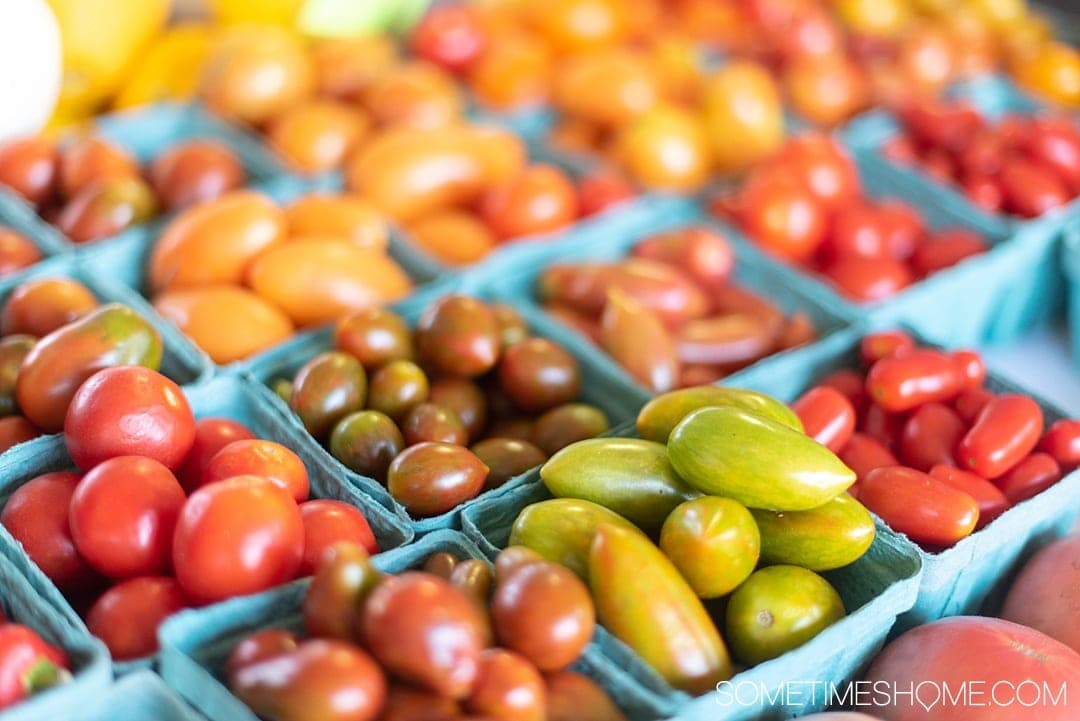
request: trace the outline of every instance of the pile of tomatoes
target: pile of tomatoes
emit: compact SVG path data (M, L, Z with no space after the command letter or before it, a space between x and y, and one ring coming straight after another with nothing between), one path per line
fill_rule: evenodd
M9 620L0 608L0 712L36 694L40 693L70 678L72 664L66 652L61 648L47 642L34 630L28 626Z
M979 354L969 350L950 352L920 346L904 331L886 331L865 336L859 348L865 371L845 369L832 372L792 404L809 434L834 451L859 477L849 492L892 527L932 552L951 546L1019 503L1051 487L1080 464L1080 421L1063 419L1046 428L1042 409L1035 400L1017 393L996 393L985 385L987 371Z
M84 615L89 631L103 640L116 661L151 655L157 648L156 628L166 617L178 610L264 590L312 572L323 550L337 541L352 541L376 553L376 540L363 514L351 505L333 500L308 500L310 484L307 469L297 454L279 443L259 439L245 425L226 418L195 419L184 393L175 383L147 367L121 366L97 372L78 388L65 417L63 438L76 471L54 471L29 479L14 492L0 513L0 521L35 563Z
M0 225L0 280L34 264L43 258L42 250L27 236L8 226Z

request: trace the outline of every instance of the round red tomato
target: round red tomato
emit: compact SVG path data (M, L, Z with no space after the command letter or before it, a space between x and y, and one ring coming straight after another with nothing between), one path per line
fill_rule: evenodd
M845 295L858 302L872 302L884 299L896 294L912 283L914 278L907 265L897 260L886 258L849 257L837 261L827 266L825 272Z
M809 190L794 182L769 177L758 182L749 182L740 195L740 216L743 227L753 241L768 251L781 257L798 262L807 261L813 256L824 239L826 230L826 215L824 207Z
M304 528L304 550L300 573L301 577L313 574L325 550L337 543L347 541L360 545L370 554L377 554L380 549L368 522L360 510L344 502L333 500L319 499L300 504L299 508Z
M228 418L208 417L196 421L194 441L176 475L182 486L189 493L201 486L205 468L216 453L234 441L256 439L255 434L245 425Z
M887 220L876 205L864 204L856 204L845 209L838 213L829 234L822 247L823 254L829 259L865 258L884 259L891 255L888 243L888 233Z
M193 444L195 433L195 421L188 401L177 384L154 370L138 366L120 366L99 371L81 385L70 403L64 423L65 441L72 460L83 469L89 469L109 458L127 455L138 455L153 459L172 469L177 469Z
M597 171L584 176L578 183L577 193L581 216L588 216L598 213L634 197L636 193L630 182L617 173L610 171Z
M1080 606L1080 535L1075 533L1041 548L1022 568L1009 591L1002 610L1002 617L1040 631L1065 644L1080 654L1080 625L1077 621L1077 610Z
M309 479L306 467L298 455L283 445L269 440L236 440L223 448L211 458L203 473L202 485L209 484L237 476L250 475L262 477L282 487L299 503L307 499L309 492Z
M152 459L136 456L120 456L101 463L88 472L78 484L71 499L69 518L72 537L79 552L92 567L107 576L114 578L126 578L163 572L169 569L173 534L181 508L185 501L185 493L167 467Z
M0 515L0 522L22 546L30 558L60 590L66 593L77 593L97 585L101 579L80 556L71 535L68 519L68 510L72 496L80 479L79 474L70 472L56 472L42 475L30 480L21 486L12 494Z
M487 44L483 23L475 8L465 5L450 5L432 8L412 30L409 44L415 55L454 71L464 71L480 56Z
M1040 442L1039 449L1053 457L1066 472L1080 465L1080 420L1063 419L1054 422L1046 432Z
M796 173L806 187L829 212L837 212L847 208L857 201L861 194L860 180L855 165L844 149L828 136L820 133L810 133L794 139L785 146L781 154L782 162L790 162L792 172Z
M572 223L578 216L578 199L574 185L564 172L553 166L545 165L532 165L508 182L490 188L481 200L480 210L484 220L500 239L504 240L557 230Z
M257 476L240 476L206 486L194 492L182 509L174 538L173 561L176 576L186 593L197 602L213 602L235 596L259 592L295 578L302 559L304 536L303 523L296 502L282 487Z
M22 416L9 416L0 419L0 454L15 446L41 436L45 435L38 427Z
M158 649L157 629L168 616L191 605L175 578L163 576L144 576L127 580L112 587L98 599L87 614L86 621L89 631L104 642L114 660L121 661L136 659L155 653Z

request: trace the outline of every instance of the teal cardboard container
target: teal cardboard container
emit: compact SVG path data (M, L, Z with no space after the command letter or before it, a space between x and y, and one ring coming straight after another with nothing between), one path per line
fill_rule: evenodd
M923 571L917 602L898 621L897 630L901 631L942 617L977 613L986 598L994 593L996 586L1006 581L1017 563L1035 548L1069 532L1080 515L1080 471L1074 471L1049 489L1011 508L985 527L943 551L931 554L908 540L907 545L921 557ZM860 330L853 329L825 342L802 350L792 356L769 363L740 378L738 386L766 392L789 403L825 374L840 368L857 367ZM1019 393L1033 397L1042 406L1046 426L1067 415L1054 405L991 373L985 385L995 393Z
M162 644L161 672L168 684L203 713L211 721L258 721L251 710L230 692L222 680L224 661L237 642L252 631L275 627L298 631L302 629L301 605L310 582L305 580L260 595L229 601L202 609L182 612L169 619L159 633ZM406 547L380 555L374 559L374 566L386 573L398 573L420 566L427 557L436 552L449 552L461 558L484 558L478 548L459 533L442 529ZM592 644L575 667L601 684L634 721L648 721L659 717L654 709L640 705L640 692L629 678L610 665Z
M414 535L404 520L345 481L328 462L324 454L307 436L281 420L280 415L268 401L269 391L259 384L245 378L221 377L200 385L187 387L184 391L197 418L226 417L240 422L249 427L257 437L281 443L299 455L308 471L312 497L340 500L360 509L369 523L381 549L388 550L408 544ZM0 509L6 504L12 493L29 480L43 473L74 469L61 434L37 439L17 446L4 456L4 468L0 476ZM85 633L86 628L57 587L21 551L15 542L26 575L49 604L65 610L67 617ZM115 663L116 673L121 674L152 666L153 658Z
M869 551L854 564L823 574L842 596L848 615L802 646L772 660L743 671L718 686L717 691L694 698L672 688L623 643L606 633L597 636L597 644L610 662L635 680L648 707L680 721L770 721L821 711L842 697L849 681L855 680L882 647L899 614L911 609L919 587L920 559L909 543L879 522L876 537ZM491 559L507 545L512 524L523 507L552 497L534 470L527 483L506 490L465 511L462 522L464 533ZM636 435L632 427L624 427L622 435Z
M582 400L597 406L605 412L612 427L635 415L640 404L635 398L627 395L627 386L613 377L607 364L579 355L578 348L565 341L563 332L525 306L511 302L528 323L534 335L550 338L564 346L578 361L582 374ZM269 384L280 378L291 379L299 368L315 355L333 348L332 329L325 328L300 336L291 342L236 367L236 372L249 375L260 383ZM385 487L377 481L351 471L323 449L323 455L339 474L364 492L410 520L410 525L416 533L423 534L436 530L458 527L461 511L478 501L473 499L443 514L427 518L411 518L403 506L393 499ZM413 327L423 311L445 293L464 293L488 300L492 299L480 283L472 283L464 277L440 280L392 308ZM271 401L282 416L301 433L310 438L298 418L283 400L274 393ZM515 485L519 479L511 479L506 485Z
M18 545L4 529L0 526L0 607L10 620L30 627L49 643L63 648L72 662L72 679L68 682L40 692L0 713L5 721L55 721L72 718L75 713L99 695L112 680L112 671L104 644L89 635L67 604L56 605L40 594L37 585L27 572L29 563Z
M207 721L204 717L178 697L156 674L146 670L133 673L117 681L69 717L65 717L65 721Z
M468 286L484 288L497 298L518 303L535 327L600 368L632 398L638 409L654 394L634 379L603 350L579 333L546 313L536 299L536 282L543 269L553 264L613 260L626 257L637 242L654 233L697 225L719 227L691 201L659 196L647 196L637 203L610 212L590 226L577 228L534 248L529 255L506 260L501 264L466 275L464 281ZM822 337L848 326L849 321L814 284L794 278L790 272L742 242L733 242L736 259L734 281L774 302L787 312L805 312ZM731 238L734 234L727 228L721 230Z
M32 206L4 186L0 186L0 227L5 226L21 234L36 245L43 257L56 255L70 250L70 243L57 229L40 218Z
M1061 251L1062 255L1061 261L1068 284L1068 325L1070 346L1074 364L1080 366L1080 220L1070 226L1066 231Z

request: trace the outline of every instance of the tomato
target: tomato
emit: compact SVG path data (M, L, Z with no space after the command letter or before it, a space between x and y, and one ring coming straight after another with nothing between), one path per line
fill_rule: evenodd
M90 609L86 618L87 627L92 634L104 641L114 661L132 660L153 654L158 650L157 628L171 615L191 605L177 581L171 577L159 576L143 576L124 581L114 586L103 594Z
M884 219L877 206L863 203L850 206L837 214L830 230L822 246L822 254L827 259L844 259L854 257L877 259L885 259L891 256L887 241Z
M899 118L910 135L928 147L950 151L957 151L963 148L967 143L983 125L983 121L976 108L964 103L949 104L943 101L920 100L902 107L899 111Z
M13 492L0 513L0 523L21 545L29 557L63 593L76 593L96 586L100 579L79 554L72 538L68 517L71 498L80 479L79 474L68 472L56 472L41 475L28 481Z
M329 100L317 100L295 106L274 118L268 129L267 137L274 149L284 157L291 166L302 172L316 173L340 168L362 141L368 132L370 121L361 111L343 103Z
M1058 482L1062 476L1061 468L1053 457L1045 453L1032 453L1014 466L1003 475L994 481L1012 504L1019 503L1040 493Z
M892 529L904 534L917 543L933 546L950 546L970 534L977 524L979 511L976 501L971 496L920 471L900 466L888 466L869 471L859 484L859 501L871 511L882 518Z
M173 211L216 198L226 192L242 185L245 179L245 169L237 155L228 147L218 142L195 140L173 147L158 156L153 160L149 173L154 191L159 201L166 210Z
M804 262L812 257L826 236L826 216L824 208L811 191L793 182L777 179L767 179L760 182L749 182L740 193L741 210L740 217L741 223L751 240L769 252L794 262Z
M956 458L962 468L969 469L986 478L995 479L1007 472L1031 452L1038 443L1043 430L1043 414L1038 404L1030 398L1015 394L1003 394L991 400L981 412L973 425L957 446Z
M952 721L960 717L967 721L1070 721L1075 719L1075 705L1062 694L1080 684L1080 654L1037 631L1004 620L981 617L952 617L914 628L890 643L872 664L864 679L870 685L877 683L889 689L933 688L937 689L986 688L984 699L961 706L962 701L945 701L924 707L918 701L929 697L887 693L866 711L897 721ZM1039 703L1031 701L1034 688L1046 690ZM990 693L998 694L992 703Z
M97 465L80 480L72 496L69 513L71 536L80 555L95 569L106 576L119 579L164 572L169 569L173 534L185 497L183 489L165 466L152 459L129 455L112 458Z
M995 177L983 175L968 175L962 182L962 188L965 196L978 207L989 213L997 213L1002 209L1004 201L1003 194L1000 184Z
M976 500L979 510L979 518L976 530L980 529L994 520L1013 504L997 486L976 474L965 471L950 465L936 465L928 471L932 477L942 482L966 493Z
M547 721L546 695L544 679L532 663L520 655L503 649L485 649L481 654L477 683L465 705L468 711L478 714L486 713L507 721Z
M462 117L464 110L464 101L460 90L451 75L438 66L422 61L408 61L396 67L393 72L374 78L364 95L364 104L376 125L384 127L406 127L420 129L437 129L456 124Z
M934 465L954 465L953 453L957 443L966 431L966 425L954 410L940 402L930 402L919 407L910 415L904 425L899 442L899 455L904 464L927 473Z
M252 475L264 478L284 489L299 503L307 499L309 491L309 480L306 467L298 455L285 446L269 440L244 439L234 441L220 449L208 462L202 474L202 486L237 476Z
M388 246L389 229L386 219L370 201L352 195L336 194L309 193L292 202L285 210L290 237L321 236L332 236L347 240L360 247L384 251Z
M7 227L0 225L0 279L5 277L40 260L43 256L39 248L25 236Z
M978 352L971 350L957 350L951 355L958 367L963 391L969 391L981 388L987 376L987 370L984 361Z
M16 139L12 139L0 144L0 185L4 185L36 206L42 206L50 200L57 190L59 171L59 153L55 143L41 135Z
M901 38L897 60L904 78L914 86L916 91L933 93L939 91L950 82L955 72L957 54L954 40L946 29L936 24L924 23L913 27Z
M855 410L851 403L840 391L828 386L816 386L802 395L792 404L792 408L802 421L805 434L836 453L847 444L855 430L856 418Z
M1015 214L1025 217L1036 217L1052 209L1067 203L1072 197L1065 185L1057 176L1052 168L1041 162L1015 157L1005 161L999 176L1006 208Z
M429 215L408 225L409 239L424 251L430 253L443 262L454 265L464 265L479 261L494 249L498 241L489 224L478 218L474 213L461 211L444 211Z
M1003 618L1040 631L1080 652L1080 624L1076 624L1076 609L1080 599L1080 536L1074 533L1043 547L1023 566L1013 583L1005 599L1001 614Z
M1063 117L1033 117L1031 121L1031 132L1026 134L1024 148L1029 155L1055 170L1072 194L1080 193L1080 131L1072 121Z
M839 369L828 374L819 380L818 385L833 387L845 396L857 411L857 417L864 413L868 402L863 376L854 370L848 369Z
M584 121L600 128L617 129L656 107L661 101L661 88L654 69L645 55L621 47L571 58L557 67L552 90L552 101L563 114L570 118Z
M793 110L802 117L818 125L829 127L837 125L866 107L870 99L869 79L864 69L844 53L818 57L811 56L794 59L785 69L783 75L784 86Z
M139 366L120 366L99 371L81 385L69 405L64 424L65 443L72 460L82 469L89 469L109 458L126 455L140 455L160 462L172 470L178 468L194 442L195 421L187 398L176 383L153 370Z
M645 112L621 129L616 140L616 155L626 170L641 186L652 190L676 192L692 192L700 189L707 180L711 169L708 146L709 140L704 126L694 113L673 105L660 105Z
M95 137L87 137L64 149L60 157L59 178L61 189L66 198L71 199L85 188L108 181L138 178L140 174L138 162L127 150L106 140Z
M71 670L72 664L64 650L46 643L32 628L16 623L0 624L0 712L31 696L63 680L62 670Z
M627 17L618 0L553 0L541 5L530 4L526 6L529 20L543 38L559 52L564 53L592 50L616 44L625 37L627 30Z
M0 419L0 454L17 445L44 435L44 432L24 417L20 416L9 416Z
M777 151L783 143L784 133L783 109L778 87L770 72L764 67L751 61L737 60L726 64L709 77L703 90L705 123L708 135L712 142L714 158L718 169L723 172L732 173L745 170Z
M399 61L397 45L394 38L380 33L355 36L318 38L311 48L312 59L316 67L317 81L320 96L349 101L358 101L375 78L392 71Z
M177 477L185 491L189 493L201 486L205 469L211 459L221 449L235 441L254 439L255 435L248 427L232 419L217 417L209 417L196 420L193 444L176 473Z
M1014 60L1011 69L1014 76L1020 84L1053 101L1074 107L1080 104L1080 53L1073 47L1057 40L1044 43L1032 54L1019 54Z
M834 262L826 266L825 273L843 294L858 302L875 302L889 297L901 291L913 282L914 278L906 264L890 258L877 258L849 257Z
M888 466L898 466L899 462L890 450L879 441L868 435L858 432L853 434L846 444L842 447L838 453L839 458L856 473L859 484L871 470ZM852 494L858 496L854 490L848 489Z
M908 332L900 330L891 330L866 334L860 344L860 357L864 365L869 367L882 358L888 357L902 351L907 351L915 348L915 341Z
M912 267L921 278L956 264L965 259L989 250L986 241L975 232L963 229L950 229L934 234L916 248L911 259Z
M545 101L549 94L554 63L553 54L547 45L531 35L517 35L500 37L494 35L488 48L470 69L469 80L475 95L484 105L503 110L515 110L537 105Z
M578 215L577 193L572 182L563 171L554 166L537 164L527 167L521 174L505 183L490 187L481 198L480 211L482 218L501 240L516 238L555 231L572 223Z
M819 133L807 133L794 138L785 145L780 154L781 163L791 163L791 169L798 174L801 180L819 202L831 213L851 208L861 195L861 183L856 166L847 151L829 136Z
M7 297L0 312L0 335L5 336L22 333L40 338L85 315L98 306L98 301L91 291L78 281L67 278L42 278L21 282Z
M89 185L72 198L60 211L55 220L57 228L76 244L88 243L112 236L131 226L150 220L156 214L156 200L148 184L140 178L124 178Z
M707 228L695 226L653 234L639 241L631 252L631 256L665 263L685 272L704 289L715 288L725 285L733 272L736 261L735 253L728 239L719 233Z
M913 164L917 159L915 146L910 137L904 134L899 134L892 137L883 144L880 149L881 155L893 163L902 164Z
M963 381L953 357L941 351L924 348L918 348L878 360L869 370L866 381L867 392L875 403L879 404L886 410L894 412L906 411L928 402L951 400L963 389Z
M243 668L252 664L269 659L297 648L299 641L296 634L291 631L277 628L268 628L248 635L233 648L225 662L225 674L230 686L234 682L236 674Z
M620 174L615 172L602 170L588 173L578 181L577 194L580 214L585 217L602 212L634 197L636 192L632 185Z
M1002 161L1009 148L1006 136L998 129L984 128L977 131L958 154L959 165L964 174L965 178L996 175L1000 170ZM1024 137L1028 136L1030 132L1024 132Z
M302 561L304 533L302 518L294 500L284 489L265 479L253 476L241 476L208 485L194 492L182 508L173 542L173 562L176 576L185 592L196 602L209 602L265 590L294 578Z
M860 431L873 438L893 451L897 451L900 435L902 431L906 414L890 412L876 403L871 402L862 416L858 427Z
M1037 449L1052 456L1067 473L1080 464L1080 420L1062 419L1053 423L1046 432L1040 441Z
M464 71L482 54L487 44L485 28L475 8L465 5L433 7L410 32L409 45L415 55L455 72Z
M326 549L339 542L351 542L362 546L368 553L373 555L379 552L379 545L366 518L360 510L344 502L332 500L312 500L300 504L299 509L304 528L304 551L299 575L306 576L313 574Z

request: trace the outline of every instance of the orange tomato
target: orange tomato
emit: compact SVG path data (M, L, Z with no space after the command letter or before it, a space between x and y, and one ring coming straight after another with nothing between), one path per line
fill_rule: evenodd
M621 0L626 24L626 34L629 39L637 39L646 40L654 35L659 28L667 29L671 24L665 6L665 0Z
M200 95L211 109L226 116L256 124L262 123L294 106L314 94L316 84L315 65L299 38L288 31L277 27L252 25L231 27L223 31L211 49L200 80Z
M907 27L911 19L911 9L908 0L833 0L834 9L851 32L860 35L883 37L895 37Z
M618 44L626 37L628 31L627 10L619 0L549 0L545 2L531 2L523 4L532 27L559 53L593 50Z
M140 177L139 162L126 150L108 141L99 138L91 137L79 141L63 151L60 158L60 182L62 193L70 199L92 183Z
M999 61L999 47L992 31L975 11L965 4L950 10L948 14L941 16L941 22L953 39L957 53L955 70L958 75L966 77L993 70Z
M289 318L277 308L247 289L230 285L213 285L199 288L172 290L159 294L153 301L154 308L165 318L173 323L219 365L243 359L289 338L294 330Z
M488 189L480 201L481 217L500 239L504 240L555 231L572 223L578 216L578 199L574 184L564 172L555 166L538 164L527 167L522 173L507 182L495 185Z
M329 38L317 40L312 50L318 91L320 95L343 100L359 100L375 79L390 73L399 60L397 47L390 37L383 35L366 35L355 37Z
M423 250L444 262L453 265L466 265L480 260L493 250L497 240L491 229L471 212L453 210L434 214L414 222L408 226L409 239Z
M247 284L257 293L283 310L299 326L309 326L331 321L363 309L386 304L400 299L410 292L413 283L398 265L383 252L360 248L350 243L331 239L300 240L270 248L252 262L247 273Z
M696 46L684 38L674 35L657 36L648 47L648 58L663 97L669 101L691 105L699 101L705 77L702 59Z
M268 197L255 191L240 190L230 192L213 201L189 208L174 218L162 233L151 252L148 267L148 282L153 291L225 283L241 283L249 262L266 248L284 241L286 237L286 214Z
M382 210L395 219L407 223L435 212L462 206L475 201L486 188L514 177L525 165L527 153L523 142L513 134L502 130L472 126L454 126L435 130L402 128L385 131L367 143L347 166L347 181L350 189L370 199Z
M517 109L542 103L548 99L554 63L550 49L536 37L523 34L493 36L489 47L469 69L468 79L474 94L484 104L499 110Z
M573 152L589 153L595 151L600 141L600 130L590 123L585 121L571 118L564 118L557 121L553 128L548 133L547 142L560 149Z
M359 247L375 250L385 250L388 243L388 229L386 220L374 205L368 200L354 196L327 194L309 194L298 199L285 209L289 233L292 237L305 236L334 236L347 239Z
M809 57L796 59L785 68L783 77L785 88L793 110L805 119L822 126L830 127L839 124L868 105L870 94L869 77L857 63L846 55L833 55L820 58Z
M5 226L0 226L0 279L34 263L42 258L42 253L36 245L23 235Z
M271 144L294 168L304 172L319 172L339 168L368 133L370 122L365 114L360 110L340 102L327 100L314 100L294 107L272 121L268 131L268 137Z
M947 30L937 25L922 24L912 28L901 40L898 51L897 62L906 81L921 90L936 93L952 80L956 64L956 52L953 39Z
M679 29L692 39L714 44L720 47L734 52L748 50L754 38L754 31L743 11L741 2L718 2L714 0L681 0L676 3L675 13Z
M733 61L720 69L707 79L704 91L704 119L718 169L725 172L738 172L746 169L775 152L783 144L784 132L783 111L779 90L770 73L760 64L750 61Z
M1019 83L1034 92L1055 102L1071 106L1080 106L1080 51L1066 44L1057 41L1047 43L1032 54L1020 56L1012 62L1011 71Z
M88 288L78 281L67 278L39 278L25 281L17 285L6 298L0 311L0 335L26 334L40 338L82 317L98 307L98 300Z
M399 66L373 81L364 94L364 103L376 123L383 125L401 125L419 128L437 128L456 122L463 115L464 101L452 75L438 66L424 61L414 61Z
M554 77L552 96L554 104L567 115L603 126L620 126L656 106L660 97L660 88L653 66L645 55L621 48L598 51L568 59L559 66Z
M694 113L675 106L660 106L647 112L625 127L617 138L616 155L629 173L645 188L665 191L690 192L700 189L708 179L711 168L708 137L701 121Z

